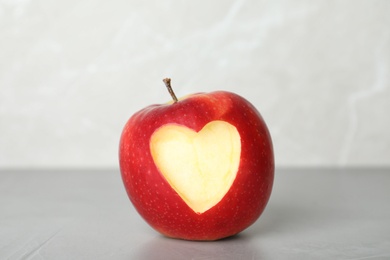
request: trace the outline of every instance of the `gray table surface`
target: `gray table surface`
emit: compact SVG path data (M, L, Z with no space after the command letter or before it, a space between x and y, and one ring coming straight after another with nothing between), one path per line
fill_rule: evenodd
M257 222L239 235L232 238L214 242L196 242L176 240L163 237L150 228L134 210L125 192L118 170L0 170L0 259L199 259L390 259L390 169L320 169L277 169L273 192L266 210Z

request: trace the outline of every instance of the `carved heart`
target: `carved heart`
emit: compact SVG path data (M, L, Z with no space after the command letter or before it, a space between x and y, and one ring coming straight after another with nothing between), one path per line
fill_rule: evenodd
M239 165L241 149L240 136L235 126L223 121L212 121L205 126L202 130L197 133L191 129L177 124L168 124L161 127L154 132L151 138L150 143L151 154L156 165L159 170L171 186L186 203L191 208L198 213L202 213L213 207L223 198L230 188L236 176Z

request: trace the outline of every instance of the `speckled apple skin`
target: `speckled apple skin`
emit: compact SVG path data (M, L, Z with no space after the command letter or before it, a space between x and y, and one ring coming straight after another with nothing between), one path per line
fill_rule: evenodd
M120 169L125 188L130 199L136 209L149 225L161 233L169 237L190 240L217 240L237 234L251 225L257 220L265 208L271 194L274 177L274 156L271 138L267 127L262 117L255 107L245 99L236 94L223 91L195 94L176 103L160 105L152 105L143 109L136 113L129 119L124 128L120 139L119 156ZM229 190L219 203L202 214L196 213L183 201L158 170L153 160L150 150L150 139L155 130L166 124L178 124L192 129L198 132L208 123L215 120L225 121L235 126L240 134L241 142L241 155L238 171L235 179Z

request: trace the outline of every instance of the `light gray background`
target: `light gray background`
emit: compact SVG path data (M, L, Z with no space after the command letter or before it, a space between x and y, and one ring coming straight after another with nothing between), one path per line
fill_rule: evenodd
M170 76L178 97L200 91L207 92L222 89L235 92L245 97L259 109L268 124L273 138L277 166L390 166L390 12L390 1L257 1L253 0L217 1L95 1L0 0L0 168L117 167L117 148L122 127L133 113L150 104L167 102L170 98L161 80Z

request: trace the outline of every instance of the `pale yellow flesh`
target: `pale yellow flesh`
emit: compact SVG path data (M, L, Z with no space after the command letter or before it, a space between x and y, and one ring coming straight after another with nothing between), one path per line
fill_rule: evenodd
M191 208L198 213L203 213L217 204L229 190L236 176L239 165L241 149L240 135L234 126L224 121L213 121L209 123L198 133L186 127L175 124L168 124L161 127L154 132L150 141L150 147L153 159L157 167L171 186L187 204Z

